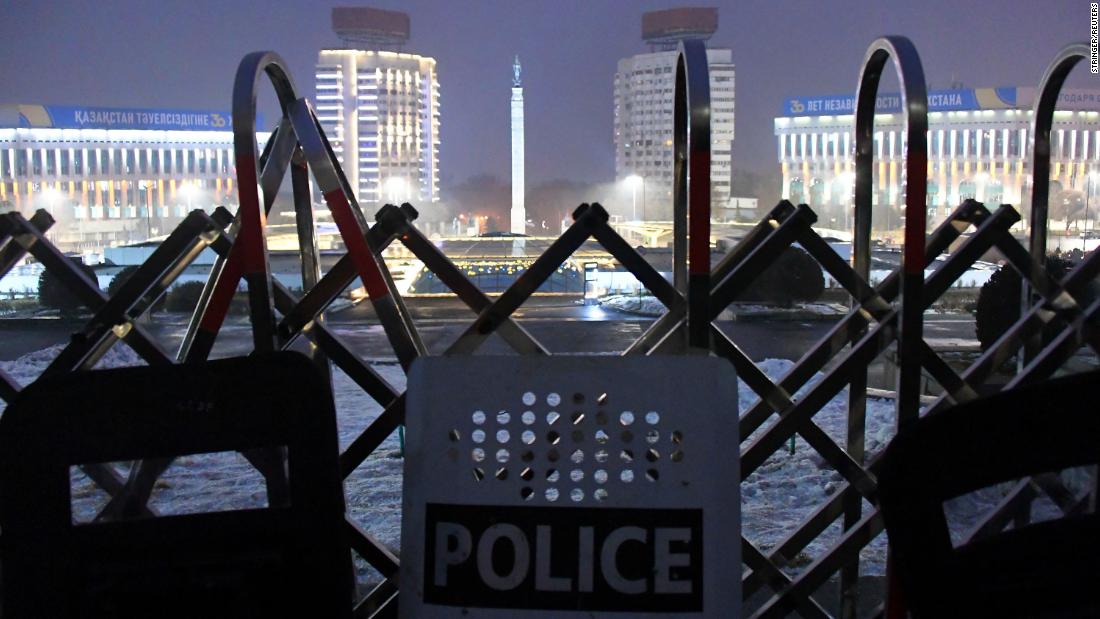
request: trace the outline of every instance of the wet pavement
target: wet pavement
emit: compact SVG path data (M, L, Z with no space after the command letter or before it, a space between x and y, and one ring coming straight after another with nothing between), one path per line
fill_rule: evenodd
M518 311L514 316L527 331L553 353L612 354L621 352L643 333L653 319L560 300L541 300ZM814 320L773 317L718 322L718 326L754 360L769 358L796 359L826 333L836 320L836 316L824 316ZM29 352L65 342L83 323L78 320L24 319L12 320L2 319L0 323L0 360L11 360ZM473 322L474 314L455 300L440 299L413 305L410 309L425 344L431 354L441 354ZM392 349L371 312L357 308L331 314L327 324L362 358L384 359L393 357ZM926 317L925 336L935 348L975 348L973 321L968 314L937 314ZM217 357L245 354L251 349L251 337L247 318L233 317L224 325L214 352ZM186 330L187 316L160 314L145 326L168 351L176 352ZM497 336L492 336L480 350L478 354L513 354L511 348Z

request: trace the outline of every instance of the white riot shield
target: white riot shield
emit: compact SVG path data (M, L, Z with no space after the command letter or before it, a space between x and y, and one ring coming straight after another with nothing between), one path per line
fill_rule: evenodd
M726 360L703 356L604 357L421 357L409 375L399 608L403 617L696 617L737 616L741 579L738 421L735 372Z

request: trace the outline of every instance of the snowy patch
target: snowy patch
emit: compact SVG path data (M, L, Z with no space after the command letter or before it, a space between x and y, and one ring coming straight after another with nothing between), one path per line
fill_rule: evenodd
M662 315L668 309L653 296L623 295L611 295L600 300L600 304L606 308L622 312L654 317Z

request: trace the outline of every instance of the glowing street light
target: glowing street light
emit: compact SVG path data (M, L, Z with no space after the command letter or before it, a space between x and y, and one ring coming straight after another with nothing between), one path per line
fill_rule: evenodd
M385 185L387 197L390 201L395 203L407 200L409 193L409 186L407 180L402 177L391 177L386 180Z
M846 230L850 227L849 220L849 213L855 205L850 203L853 199L853 193L855 178L855 173L851 171L847 171L840 174L836 177L845 193L844 206L844 229Z
M631 186L632 196L632 220L637 221L636 209L637 201L637 190L640 185L642 192L643 220L645 220L645 181L644 177L636 174L633 174L626 177L625 181Z
M1088 229L1089 215L1089 201L1092 191L1091 187L1094 181L1100 178L1100 173L1091 169L1087 175L1087 183L1084 218L1084 225L1086 229ZM1082 248L1084 251L1086 242L1085 235L1082 233Z
M56 210L63 196L61 192L56 187L45 187L42 191L42 198L44 199L51 210Z
M188 212L192 211L192 201L198 195L199 191L198 187L192 183L188 183L181 186L180 191L187 201Z

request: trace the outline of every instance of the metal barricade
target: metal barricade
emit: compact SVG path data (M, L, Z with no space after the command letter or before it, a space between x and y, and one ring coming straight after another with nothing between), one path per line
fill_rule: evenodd
M108 299L43 238L50 219L43 212L28 222L16 214L0 215L0 275L29 250L98 314L57 360L50 373L90 368L114 342L124 340L151 364L202 360L209 355L241 278L247 283L255 350L285 349L305 337L314 362L325 371L334 363L384 409L340 455L341 472L348 477L405 419L406 398L324 324L324 311L353 280L361 279L396 357L405 370L427 351L381 255L391 243L400 242L468 306L476 318L446 350L445 356L472 354L495 332L519 354L545 356L550 352L512 316L568 256L592 237L668 309L622 354L712 353L728 360L759 399L740 414L740 480L748 478L795 435L802 439L843 479L836 490L780 542L765 549L742 536L742 595L747 599L767 587L771 594L754 616L829 616L811 594L832 578L840 579L842 617L855 617L861 551L884 529L876 504L878 454L865 450L867 366L893 347L898 351L897 423L904 426L922 413L919 385L923 374L941 387L944 394L923 412L974 399L993 372L1023 347L1023 365L1007 388L1050 376L1084 344L1100 352L1100 296L1091 288L1100 270L1100 258L1091 254L1059 282L1043 269L1050 160L1049 137L1053 108L1067 73L1089 50L1083 43L1061 51L1042 80L1036 107L1030 250L1009 232L1021 217L1010 205L993 208L968 199L930 234L924 229L927 164L925 84L918 53L904 36L874 40L865 55L858 88L856 119L855 230L851 265L811 228L817 217L808 206L781 201L713 268L709 263L709 95L705 50L699 41L681 45L676 74L673 277L669 283L608 224L608 213L597 203L577 207L572 225L495 300L488 297L415 227L417 212L410 204L383 206L369 226L308 101L297 96L283 60L271 52L252 53L243 60L234 89L234 132L241 208L237 215L193 213L114 299ZM851 309L779 378L771 379L713 320L787 247L797 243L851 295ZM957 372L922 338L922 315L981 254L995 248L1023 277L1029 290L1020 319L968 368ZM876 286L869 282L873 106L880 75L889 60L896 67L905 98L907 195L903 264ZM207 245L219 255L178 355L164 352L134 320L147 309L141 300L163 292L185 264ZM305 291L300 299L270 275L264 237L265 219L287 170L291 174ZM1068 513L1087 508L1089 495L1073 494L1055 475L1023 480L971 534L978 537L1024 518L1033 499L1044 493ZM353 549L386 579L359 602L358 616L385 615L397 608L397 555L348 516L345 525ZM91 467L89 476L115 498L110 508L141 513L167 461L145 461L126 481ZM312 172L348 251L327 273L321 274L308 180ZM261 152L254 139L255 95L261 73L271 77L284 116ZM840 445L815 422L815 415L848 387L847 436ZM839 521L842 534L804 568L791 568L791 562ZM281 482L280 453L254 454L274 493ZM0 395L10 401L20 386L0 374ZM1064 326L1046 343L1035 338L1051 322Z

